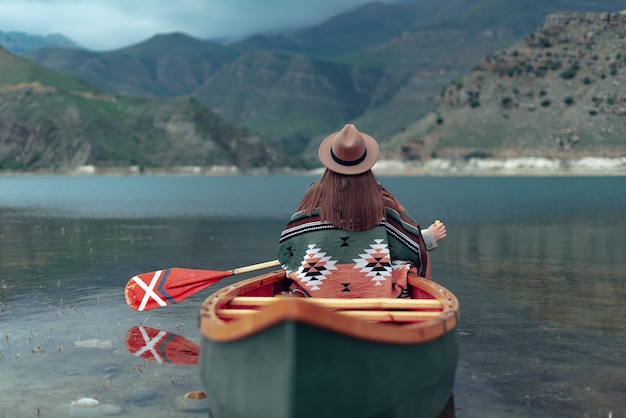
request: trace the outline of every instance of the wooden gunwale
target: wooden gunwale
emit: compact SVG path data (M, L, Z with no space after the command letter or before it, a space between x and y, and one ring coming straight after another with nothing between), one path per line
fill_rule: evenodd
M235 311L230 305L237 306L237 298L249 294L254 294L261 289L277 284L286 278L283 270L280 270L239 282L225 288L208 297L202 305L199 312L200 331L209 340L224 342L238 340L284 321L297 321L352 337L381 343L414 344L430 341L454 330L457 324L459 308L457 299L451 292L434 282L421 278L409 277L409 283L417 293L426 294L431 298L413 300L428 301L425 305L433 304L432 300L438 301L440 311L389 311L390 308L385 308L388 312L385 320L366 317L380 312L368 310L366 306L358 309L364 309L353 314L333 310L324 304L330 302L316 302L321 299L290 297L265 297L259 302L266 304L245 314L231 313L230 319L228 311ZM413 316L412 320L401 322L388 315ZM425 318L424 314L436 314L431 318ZM400 300L390 299L395 302Z

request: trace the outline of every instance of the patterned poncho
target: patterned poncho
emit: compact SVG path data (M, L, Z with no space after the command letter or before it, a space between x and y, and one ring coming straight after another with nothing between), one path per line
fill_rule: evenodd
M386 216L379 225L371 229L359 232L342 230L327 222L321 221L318 209L309 216L303 212L295 213L281 235L278 250L278 258L287 274L293 281L292 291L302 291L313 297L398 297L407 296L407 275L410 269L422 276L426 274L428 259L426 248L418 225L395 199L384 193L386 205Z

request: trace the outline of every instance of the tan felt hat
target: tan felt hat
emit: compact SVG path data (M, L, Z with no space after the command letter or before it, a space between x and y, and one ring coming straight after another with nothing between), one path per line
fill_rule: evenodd
M379 154L379 147L377 141L369 135L358 131L356 127L352 124L347 124L343 129L330 135L324 139L319 148L319 158L323 165L330 170L341 174L350 175L354 175L363 173L371 169L376 162Z

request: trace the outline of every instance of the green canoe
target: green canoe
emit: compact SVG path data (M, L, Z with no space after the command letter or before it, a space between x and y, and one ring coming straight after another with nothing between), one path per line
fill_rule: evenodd
M418 277L410 277L411 299L385 299L304 298L280 296L289 283L281 270L236 283L209 296L199 310L199 325L202 336L200 348L200 371L213 418L395 418L406 417L435 418L441 413L451 396L458 357L458 343L456 329L459 312L458 300L450 291L434 282Z

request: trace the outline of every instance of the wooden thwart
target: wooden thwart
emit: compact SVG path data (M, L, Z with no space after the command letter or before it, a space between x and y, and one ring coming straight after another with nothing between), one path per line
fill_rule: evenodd
M398 344L420 344L441 337L456 327L458 319L458 302L453 294L441 285L423 278L409 276L409 290L416 299L372 298L303 298L281 294L290 284L283 271L276 271L224 287L206 299L199 312L200 326L203 335L212 341L236 341L261 332L269 327L287 322L305 324L350 337L376 342Z
M377 310L373 311L355 310L339 310L338 313L348 316L357 318L361 320L370 321L408 322L417 322L431 319L441 315L440 311L383 311ZM218 314L221 319L239 319L256 314L257 310L247 309L221 309Z
M360 309L403 309L407 310L414 309L443 309L442 305L439 300L433 299L404 299L382 298L356 298L352 299L346 298L309 298L307 301L321 307L340 310L347 309L357 310ZM228 306L232 308L250 308L266 306L276 301L278 297L252 297L240 296L234 298L229 302Z
M427 320L441 315L443 307L440 301L433 299L404 299L382 298L310 298L305 301L317 306L333 310L344 315L368 321L417 322ZM219 310L219 316L223 319L239 319L255 314L258 308L266 307L285 297L252 297L240 296L234 298L223 308Z

